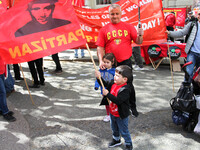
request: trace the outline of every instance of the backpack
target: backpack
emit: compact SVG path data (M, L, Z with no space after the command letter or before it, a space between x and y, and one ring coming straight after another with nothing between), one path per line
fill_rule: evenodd
M193 92L193 88L191 84L191 83L186 82L182 82L182 84L177 93L176 97L172 98L170 101L170 105L173 110L178 110L186 112L195 112L197 110L196 106L196 102Z

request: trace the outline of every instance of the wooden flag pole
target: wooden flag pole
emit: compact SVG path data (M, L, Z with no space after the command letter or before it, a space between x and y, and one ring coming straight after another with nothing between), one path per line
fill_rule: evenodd
M96 71L98 71L98 69L97 68L94 60L88 45L86 42L86 46L90 56L93 64ZM99 80L103 89L105 89L104 85L102 81L101 77L99 77ZM107 98L108 103L110 104L110 100Z
M33 106L34 105L36 104L34 102L31 94L29 88L27 84L26 79L24 75L24 74L21 64L19 62L20 68L20 69L22 72L23 77L28 91L30 96L30 98L32 102Z
M167 42L168 51L170 64L171 75L172 81L173 92L175 92L174 85L173 75L172 68L171 56L169 47L169 43Z

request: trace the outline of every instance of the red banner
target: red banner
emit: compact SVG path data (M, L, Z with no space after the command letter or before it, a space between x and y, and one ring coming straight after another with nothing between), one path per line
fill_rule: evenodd
M7 1L5 0L0 0L0 14L4 13L7 9Z
M81 7L84 6L84 0L72 0L72 4L75 6Z
M141 0L140 3L140 12L142 27L144 31L144 40L143 45L149 45L155 43L159 43L166 42L167 36L165 32L166 30L165 22L163 13L162 8L162 4L161 0ZM96 47L95 43L97 40L99 29L103 26L109 23L110 21L108 13L108 7L106 7L98 9L89 9L77 7L75 7L75 11L78 17L82 30L83 30L88 43L89 43L90 47ZM138 8L137 4L138 0L120 0L120 1L116 3L121 6L122 10L122 16L121 20L128 23L133 24L137 29L138 19Z
M163 11L165 13L169 13L174 12L175 14L176 19L176 23L175 26L179 26L184 27L185 23L186 15L186 8L164 8Z
M1 37L0 46L0 53L4 61L8 64L12 64L30 61L46 56L53 54L69 49L83 45L86 43L85 37L83 32L81 29L77 18L72 5L71 0L35 0L28 3L21 2L17 4L13 7L6 11L6 13L2 14L0 18L0 39Z

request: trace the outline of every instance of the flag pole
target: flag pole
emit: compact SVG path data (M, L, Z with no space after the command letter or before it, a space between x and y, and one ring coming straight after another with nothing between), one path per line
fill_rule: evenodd
M86 42L86 46L90 56L93 64L96 71L98 71L98 69L97 68L94 60L89 47L87 43ZM105 89L105 87L102 81L101 77L99 77L99 80L103 89ZM110 100L107 98L108 103L110 104Z
M171 56L169 46L168 40L167 42L168 51L169 57L170 66L171 74L172 82L173 92L175 92L174 85L174 81L173 76L172 67Z
M31 94L29 88L27 84L26 77L25 79L24 73L22 68L21 63L19 63L20 67L20 69L22 72L23 77L28 91L29 92L30 98L32 102L33 106L34 105L36 104L34 102Z
M139 0L138 1L138 28L141 28L141 24L140 13L140 4Z

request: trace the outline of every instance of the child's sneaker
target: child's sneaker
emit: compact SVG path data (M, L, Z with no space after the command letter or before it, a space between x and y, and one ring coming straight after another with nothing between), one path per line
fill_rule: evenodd
M118 146L122 144L121 141L121 140L116 141L114 138L111 143L110 142L108 148L109 146L109 148Z
M104 122L109 122L110 120L110 116L108 115L106 115L103 119Z
M133 150L133 149L132 145L126 145L126 149L124 150Z

